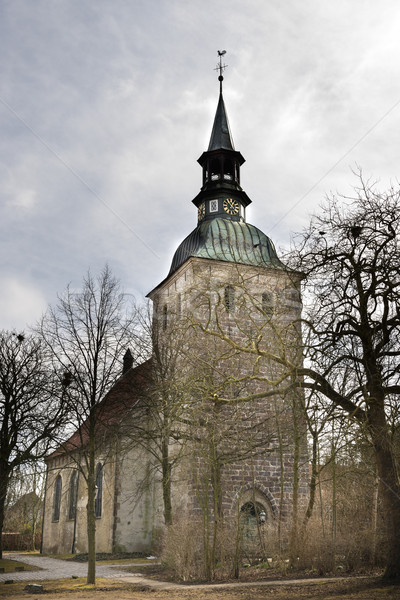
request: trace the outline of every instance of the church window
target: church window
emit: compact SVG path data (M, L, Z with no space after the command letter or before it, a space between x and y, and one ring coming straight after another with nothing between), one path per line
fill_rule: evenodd
M75 469L72 474L70 479L69 494L69 519L75 519L76 515L77 502L78 482L78 473Z
M97 518L102 517L102 506L103 484L103 467L101 463L99 463L96 468L96 481L95 479L96 484L95 507L95 514Z
M181 295L179 292L177 295L177 315L179 319L181 317L182 307Z
M226 310L230 312L234 311L235 305L235 291L233 287L231 286L226 286L224 292L224 298L225 306Z
M218 200L216 199L212 199L214 200L210 200L209 207L209 212L211 213L218 212Z
M167 305L164 305L163 307L162 320L162 325L164 330L166 330L168 321L168 312Z
M61 498L62 488L62 480L61 475L58 475L56 479L54 487L53 506L53 521L59 521L60 517Z
M231 180L233 179L234 173L234 166L233 162L229 160L225 160L224 165L224 179Z
M215 159L211 162L210 168L211 174L211 180L216 180L220 179L221 175L221 166L219 160Z
M259 527L264 525L267 520L267 512L262 504L255 502L247 502L241 507L240 516L241 527L243 534L243 540L245 548L249 542L250 544L256 540L259 534Z
M264 314L270 316L273 314L274 310L274 301L273 294L270 292L264 292L262 295L262 310Z

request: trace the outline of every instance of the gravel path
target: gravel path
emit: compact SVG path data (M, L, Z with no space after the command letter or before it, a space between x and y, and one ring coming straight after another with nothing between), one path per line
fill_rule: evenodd
M193 585L187 585L151 580L146 578L141 574L128 573L122 569L120 565L96 565L96 576L116 580L127 583L135 583L145 585L152 589L162 590L183 589L194 589L229 588L261 586L283 586L311 584L322 582L334 582L345 578L341 577L335 578L323 578L292 580L264 581L220 583ZM87 577L87 563L81 563L50 558L39 555L35 557L9 553L3 553L3 557L12 560L23 562L40 568L40 571L31 571L0 574L0 583L8 580L29 582L78 577ZM140 566L135 563L130 565L125 563L123 567L132 566Z
M12 579L14 581L37 581L75 577L86 577L87 573L87 563L81 563L39 556L30 556L8 553L3 553L4 558L21 562L40 568L40 571L29 571L0 574L0 582ZM128 574L118 565L96 565L96 575L100 577L118 579L122 578Z

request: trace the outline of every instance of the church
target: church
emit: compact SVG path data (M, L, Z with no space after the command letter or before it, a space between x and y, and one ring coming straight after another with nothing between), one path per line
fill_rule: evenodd
M223 67L220 59L219 76L219 97L208 149L197 159L201 169L201 189L192 201L197 212L197 225L178 247L173 257L169 273L148 295L153 305L153 355L150 360L135 367L129 349L124 356L122 374L101 402L108 420L119 431L112 442L109 435L96 459L96 552L151 552L164 527L179 518L221 520L227 523L242 523L249 537L258 528L268 526L269 532L290 520L307 496L308 461L301 393L292 386L281 387L285 378L280 362L273 357L289 356L292 363L300 365L302 360L300 320L301 313L300 274L290 271L279 259L273 243L261 230L246 221L246 212L251 201L241 185L241 169L245 159L234 145L223 96ZM80 449L76 446L75 455L60 449L47 458L47 476L43 520L42 553L87 553L85 481L76 467Z

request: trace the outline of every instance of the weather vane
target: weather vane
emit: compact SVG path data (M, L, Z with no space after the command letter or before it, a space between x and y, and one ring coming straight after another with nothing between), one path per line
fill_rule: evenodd
M220 90L222 93L222 85L223 77L222 72L226 69L228 65L222 63L222 57L226 54L226 50L218 50L219 62L214 70L219 71L219 75L218 79L220 82Z

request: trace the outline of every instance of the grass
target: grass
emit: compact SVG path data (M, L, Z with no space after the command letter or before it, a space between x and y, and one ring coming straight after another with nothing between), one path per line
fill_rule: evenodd
M154 564L159 562L159 559L135 558L119 558L115 557L117 558L101 559L96 560L96 565L139 565L144 566ZM77 556L73 554L69 554L61 555L60 554L54 555L48 554L44 554L41 556L62 560L72 560ZM82 561L83 565L87 561Z
M126 565L150 565L156 563L160 560L156 558L152 559L147 559L146 557L136 558L138 557L124 558L112 557L108 559L102 559L96 560L96 564L101 565L113 565L117 564ZM40 557L40 556L62 560L72 560L77 556L74 554L42 554L38 551L14 551L11 553L21 556L27 556ZM25 564L25 570L37 570L37 568ZM16 565L22 565L25 563L18 561ZM5 565L3 565L0 560L0 567ZM6 561L10 563L14 563L14 561Z
M80 598L84 592L90 591L92 592L98 589L106 589L110 594L110 600L113 594L122 588L120 582L97 578L96 582L96 586L86 584L86 578L80 578L72 580L70 579L51 580L32 582L43 586L47 594L57 594L57 598L62 598L64 594L68 594L75 592L76 596L72 597ZM0 599L19 598L27 595L24 589L28 582L16 582L12 584L0 584ZM115 600L119 596L115 595ZM122 586L123 588L128 587L130 586Z
M7 573L12 573L16 572L16 567L24 567L24 571L33 571L40 570L36 567L32 566L20 561L16 561L3 558L4 559L0 559L0 568L4 568L4 572Z
M47 597L57 600L125 600L148 600L150 591L152 600L169 600L173 599L198 600L246 600L250 598L254 600L264 600L272 597L276 600L398 600L400 588L395 585L385 586L375 578L357 578L331 582L305 582L279 586L262 586L256 582L249 587L239 587L226 589L211 587L207 589L187 588L181 592L177 590L156 590L150 586L125 583L98 578L95 586L88 586L84 578L74 580L68 579L43 582L44 590ZM22 600L34 597L24 591L26 582L9 585L0 585L0 600Z
M102 565L106 565L110 564L115 565L115 564L120 565L139 565L145 567L148 565L157 564L159 563L159 559L133 558L125 558L123 559L112 559L96 561L96 564Z
M309 580L289 582L285 581L283 586L274 585L268 586L262 585L266 575L260 572L270 570L260 567L251 573L252 569L245 569L246 587L236 586L228 588L208 586L199 588L195 585L190 589L184 589L181 594L178 590L157 590L151 581L123 582L116 580L97 578L95 586L86 584L86 578L54 580L36 583L43 585L46 596L60 600L103 600L146 600L151 590L152 600L169 600L173 598L185 598L185 600L245 600L249 597L253 600L264 600L271 597L277 600L398 600L400 596L400 584L385 585L378 577L368 576L338 579L337 581ZM112 564L131 565L140 563L145 566L130 567L132 572L141 572L146 577L165 580L156 561L133 557L98 561L99 564ZM34 597L25 591L26 582L17 582L10 584L0 583L0 600L23 600ZM0 563L10 575L9 580L13 579L12 574L15 570L15 566L22 566L22 562L3 559ZM20 552L21 558L25 555L38 555L38 553ZM38 570L25 564L26 570Z

